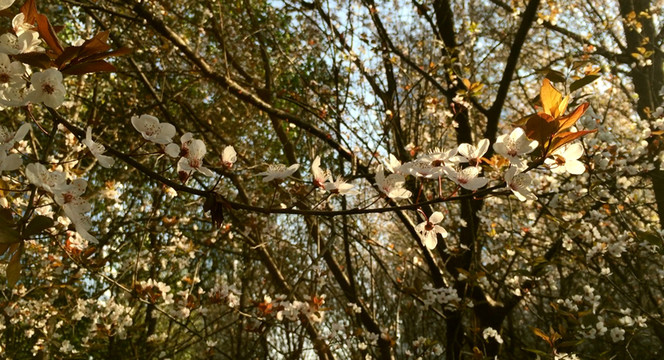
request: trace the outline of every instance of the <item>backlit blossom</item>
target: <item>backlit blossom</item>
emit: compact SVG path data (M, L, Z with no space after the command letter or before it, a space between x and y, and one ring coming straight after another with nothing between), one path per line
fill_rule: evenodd
M31 183L51 193L57 191L60 187L64 185L66 181L66 177L64 173L60 171L48 171L44 165L37 163L31 163L26 166L25 172L28 179Z
M530 140L525 134L524 129L516 127L510 134L504 134L498 137L493 146L494 151L509 160L511 164L515 165L519 168L526 168L526 161L520 157L533 151L537 148L538 144L537 140Z
M203 165L203 159L207 150L204 142L199 139L192 139L188 142L186 154L179 159L177 166L177 171L180 172L182 171L187 172L197 171L207 176L213 176L214 174L212 171Z
M6 151L0 149L0 172L5 171L12 171L18 169L22 164L22 160L20 155L15 153L7 155Z
M43 103L47 106L55 109L61 105L64 101L65 95L65 89L62 81L63 79L60 71L50 68L32 75L31 79L33 90L27 95L26 100L33 103Z
M140 132L143 137L147 140L159 144L170 144L174 135L175 137L176 129L172 124L166 123L160 123L156 117L149 115L142 115L139 117L134 115L131 120L132 124L136 130Z
M79 178L74 180L70 183L59 186L54 193L54 198L57 204L61 206L67 216L72 222L80 236L89 242L98 243L97 239L89 233L91 226L90 218L84 214L91 210L91 206L86 200L81 197L85 191L87 186L87 181Z
M17 86L25 82L22 78L26 70L24 64L19 61L12 61L7 54L0 53L0 87L4 87Z
M531 200L535 200L536 196L529 190L532 180L528 174L522 173L518 173L518 168L515 166L511 166L505 174L505 179L507 186L514 194L520 201Z
M545 160L545 164L549 165L553 173L561 174L567 172L571 174L579 175L585 172L585 165L578 160L583 154L583 147L581 143L575 143L555 150L552 154L553 159L548 158Z
M339 177L334 181L331 176L329 181L324 184L324 189L328 191L333 194L348 195L355 195L359 193L359 191L353 189L354 185L348 183L341 177Z
M92 128L88 126L86 134L86 138L82 141L84 145L86 145L90 151L97 159L100 165L106 168L112 167L114 163L114 159L111 157L103 154L105 151L105 147L102 145L93 141L92 138Z
M437 235L440 234L444 238L448 236L448 233L442 226L438 225L444 218L443 214L440 212L434 212L429 218L428 220L421 223L416 226L415 229L417 231L421 238L422 243L429 249L432 250L436 248L437 242Z
M284 179L294 174L298 169L300 164L294 164L288 167L282 164L272 164L274 165L269 165L268 169L264 172L260 173L256 175L262 176L266 176L263 178L263 182L267 182L275 180L279 180Z
M230 169L237 160L237 154L233 146L228 145L230 146L226 146L222 152L222 164L226 169Z
M393 173L404 173L402 166L402 164L393 154L389 154L389 161L386 165L386 169Z
M489 179L482 177L478 177L480 170L478 167L471 167L473 166L456 171L450 168L446 168L445 172L449 179L453 181L462 187L469 190L476 190L486 185Z
M0 36L0 53L4 53L10 55L14 55L33 52L45 52L44 48L40 46L41 41L38 31L28 30L23 32L18 36L11 33L6 33Z
M14 31L14 33L18 36L22 35L25 32L30 30L34 28L33 24L32 24L25 22L25 16L22 12L18 14L12 19L12 27Z
M9 8L13 4L15 0L0 0L0 11Z
M9 129L3 126L0 126L0 150L4 150L7 151L13 147L15 143L23 139L30 129L30 124L24 124L15 132L10 131Z
M462 143L458 148L458 156L456 156L457 161L461 163L468 163L472 166L478 166L482 157L487 151L490 143L488 139L483 139L478 142L477 146L472 145L467 143Z
M313 186L320 188L325 188L325 183L332 178L330 173L328 169L323 170L320 166L321 161L320 156L316 156L312 164L311 170L313 179Z
M401 174L396 173L388 175L389 176L385 177L382 166L378 166L376 173L376 184L381 192L382 192L388 197L395 200L402 199L406 199L411 197L412 193L403 187L405 183L405 177Z

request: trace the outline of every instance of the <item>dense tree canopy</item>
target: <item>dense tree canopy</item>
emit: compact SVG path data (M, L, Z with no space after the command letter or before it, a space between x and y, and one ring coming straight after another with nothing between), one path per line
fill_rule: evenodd
M0 270L0 354L6 358L267 359L560 359L661 358L664 354L664 105L664 3L652 0L465 0L344 0L122 0L74 1L0 0L2 34L0 38Z

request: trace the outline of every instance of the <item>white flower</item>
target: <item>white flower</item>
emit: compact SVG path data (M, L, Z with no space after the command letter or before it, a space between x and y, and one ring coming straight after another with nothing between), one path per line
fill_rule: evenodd
M320 166L321 161L320 156L316 156L312 164L311 170L313 178L313 186L320 188L325 188L325 183L333 178L330 173L329 170L323 170Z
M324 189L328 191L333 194L348 195L354 195L359 194L359 191L353 189L354 185L345 182L342 177L338 177L334 182L332 177L330 177L330 181L324 184Z
M514 194L520 201L524 201L528 199L535 201L536 197L528 188L532 181L531 177L527 174L523 173L517 173L518 169L516 166L512 165L507 171L504 176L507 186Z
M25 22L25 15L22 13L18 13L12 20L12 27L16 35L19 36L25 32L34 28L35 27L31 24Z
M4 53L10 55L14 55L22 53L37 52L45 52L44 48L40 46L41 42L39 38L39 32L31 30L25 30L18 36L11 33L6 33L0 36L0 53Z
M26 70L24 64L18 61L12 61L7 54L0 53L0 86L5 87L13 86L17 86L23 84L24 82L22 78Z
M427 248L432 250L436 248L437 242L437 234L441 234L444 238L448 236L448 232L441 226L437 224L443 220L443 214L437 211L431 215L428 220L421 223L416 226L415 229L421 237L422 242Z
M493 337L496 341L496 342L500 344L504 343L502 338L494 328L488 327L483 330L483 338L487 341L489 337Z
M462 187L469 190L476 190L486 185L489 179L482 177L478 177L480 169L477 167L470 166L459 171L455 171L448 167L444 168L445 172L449 179L453 181Z
M149 115L141 115L140 117L136 116L132 117L131 121L136 130L139 131L146 140L159 144L168 144L172 142L173 135L175 137L176 129L172 124L166 123L160 123L156 117Z
M10 86L8 87L0 88L0 104L4 106L11 107L18 107L27 105L29 101L28 98L32 91L33 90L25 86Z
M405 177L401 174L397 173L391 174L386 177L385 176L383 171L383 167L379 165L376 172L376 183L380 191L390 198L396 200L401 199L405 199L409 198L412 194L411 192L403 188L405 181Z
M54 198L57 204L61 206L67 216L73 223L78 233L86 240L93 243L98 243L97 239L88 232L91 227L90 219L84 213L91 211L91 205L80 196L84 193L87 186L87 181L79 178L68 184L63 184L56 189L54 193Z
M494 151L508 159L510 163L515 165L519 168L525 168L526 164L525 160L519 157L523 155L528 154L536 149L538 145L538 141L528 139L523 129L521 128L515 128L509 135L505 134L498 137L496 142L493 146Z
M391 153L389 157L389 161L386 165L387 170L388 170L393 173L405 173L402 168L402 163L392 154Z
M15 0L0 0L0 11L9 8L13 4Z
M7 151L13 147L15 143L23 139L30 129L31 128L30 124L25 123L16 132L12 132L4 126L0 126L0 150L4 150Z
M610 335L613 342L618 342L624 340L624 336L625 330L618 327L611 328Z
M578 160L583 154L583 147L581 143L576 143L557 149L550 155L554 158L552 159L546 158L545 164L549 165L553 173L563 173L567 172L575 175L579 175L585 172L585 165Z
M105 147L102 145L93 141L92 138L92 128L88 126L86 134L86 138L82 141L84 145L86 145L90 151L97 159L100 165L106 168L112 167L114 163L114 159L111 157L103 154L105 151Z
M18 169L22 164L22 160L20 155L15 153L7 155L6 151L0 149L0 173L3 171L12 171Z
M457 161L461 163L468 163L472 166L478 166L482 157L487 151L490 143L488 139L481 139L476 147L467 143L463 143L459 145L458 150L459 156L456 156Z
M31 183L51 193L53 193L65 184L66 176L63 172L57 171L49 172L44 165L37 163L31 163L26 166L25 172L28 179Z
M260 176L266 176L263 178L263 182L267 182L275 180L280 180L288 177L294 174L299 168L299 164L294 164L288 167L282 164L273 164L268 167L267 171L256 174Z
M222 164L225 168L230 169L237 160L237 154L235 150L232 145L231 147L230 145L225 147L222 153Z
M26 97L26 100L33 103L43 103L47 106L53 108L57 108L64 102L65 94L65 89L62 80L63 80L61 72L53 68L36 73L34 73L31 78L33 89Z
M204 142L199 139L194 139L187 141L188 145L186 154L178 160L177 169L178 173L182 171L187 172L197 171L207 176L213 176L214 174L211 170L203 166L203 159L206 153L206 147Z
M190 132L186 132L188 133L183 134L180 139L181 145L179 146L174 143L168 144L165 148L165 153L170 156L175 158L180 156L184 157L188 156L189 152L189 148L193 139L193 134Z

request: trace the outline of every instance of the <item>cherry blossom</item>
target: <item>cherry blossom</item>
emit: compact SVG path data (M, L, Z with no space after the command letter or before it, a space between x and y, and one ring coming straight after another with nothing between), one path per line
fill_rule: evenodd
M93 141L92 138L92 128L88 126L86 133L86 138L82 141L84 145L86 145L90 151L97 159L100 165L106 168L112 167L115 161L112 157L103 154L105 151L105 147L102 145Z
M25 82L22 78L26 71L25 65L19 61L12 61L7 54L0 53L0 87L9 87L22 86Z
M12 6L15 0L0 0L0 11L6 9Z
M479 141L477 147L467 143L463 143L459 145L458 150L458 154L455 158L458 162L463 163L468 163L472 166L477 166L480 164L482 156L487 152L490 143L488 139L483 139Z
M406 171L404 172L402 167L402 163L392 154L389 155L389 160L386 164L386 169L393 173L401 173L403 174L408 172Z
M32 24L25 22L25 16L22 12L18 14L12 19L12 27L16 35L19 36L25 32L30 30L34 28L33 24Z
M230 146L226 146L222 152L222 164L226 169L230 169L237 160L237 154L233 146L228 145Z
M313 186L320 188L325 188L325 183L331 180L332 177L328 169L324 170L320 167L321 160L319 155L317 156L312 163L311 169L313 178Z
M54 199L57 204L61 206L67 216L72 222L76 228L77 232L86 240L95 243L99 242L88 232L91 227L90 220L85 214L91 210L91 204L81 197L85 191L87 186L87 181L79 178L68 184L63 184L56 189L54 193Z
M523 173L518 173L518 168L513 165L507 171L504 176L507 186L514 194L520 201L535 200L536 196L528 189L532 181L531 177L527 174Z
M0 149L0 172L5 171L12 171L17 169L21 166L22 162L21 156L15 153L7 155L5 150Z
M331 176L329 181L324 184L324 189L328 191L333 194L346 195L355 195L359 193L359 191L353 189L354 185L347 183L342 177L338 177L335 181Z
M422 242L427 248L431 250L435 249L437 242L437 235L440 234L444 238L448 236L448 233L442 226L438 225L444 218L443 213L436 211L425 221L417 225L415 229L421 237Z
M66 178L65 174L60 171L48 171L44 165L37 163L31 163L26 166L25 172L28 179L31 183L51 193L56 192L59 188L65 184Z
M18 36L11 33L6 33L0 36L0 53L4 53L10 55L14 55L33 52L45 52L44 48L40 46L41 41L38 31L28 30L23 32Z
M26 100L33 103L43 103L47 106L55 109L61 105L64 101L65 95L65 89L62 80L63 80L61 72L53 68L36 73L34 73L31 78L33 90L27 95Z
M523 129L516 127L509 135L505 134L499 136L493 146L494 151L508 159L510 163L515 165L519 168L526 168L526 161L520 158L520 156L530 153L536 149L538 145L538 141L528 139Z
M469 190L476 190L486 185L488 181L488 179L479 176L480 168L471 166L457 171L451 168L446 167L445 172L449 179L453 181L462 187Z
M189 156L189 148L193 140L193 135L190 131L181 136L180 140L181 144L180 146L174 143L168 144L165 148L165 153L170 156L175 158L180 156L185 157Z
M545 164L549 165L553 173L560 174L567 172L575 175L579 175L585 172L585 165L578 160L583 154L584 149L581 143L575 143L570 145L556 149L552 154L553 159L548 158L545 160Z
M388 197L395 200L411 198L412 193L403 187L405 184L405 177L401 174L396 173L385 176L383 171L383 167L379 165L376 171L376 184L381 192L382 192Z
M13 132L3 126L0 126L0 150L4 150L7 151L13 147L15 143L23 139L30 129L31 128L30 124L25 123L15 132Z
M177 166L177 171L179 172L183 171L189 173L196 170L206 176L213 176L214 174L212 171L203 165L203 159L207 151L205 144L201 139L192 139L185 142L189 145L187 145L187 153L179 159Z
M264 172L256 174L260 176L266 176L263 178L263 182L267 182L275 180L279 180L284 179L294 174L299 168L299 164L294 164L287 167L282 164L273 164L268 166L268 169Z
M163 144L163 145L171 143L174 135L175 137L176 129L172 124L166 123L160 123L156 117L149 115L142 115L139 117L134 115L131 120L132 124L136 130L140 132L143 137L147 140L157 144Z

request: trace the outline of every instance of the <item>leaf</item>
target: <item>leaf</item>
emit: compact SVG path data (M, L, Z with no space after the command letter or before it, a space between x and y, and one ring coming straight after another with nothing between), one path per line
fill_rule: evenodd
M597 128L592 130L586 130L574 132L567 132L558 134L552 139L551 144L548 148L548 154L550 154L554 151L562 146L588 134L593 133L597 131Z
M20 61L29 65L45 69L53 66L53 62L49 56L45 53L41 52L32 52L28 53L18 54L13 56L14 59Z
M539 356L548 357L550 356L550 354L546 352L540 350L527 348L522 348L522 350L539 355Z
M559 116L559 109L562 98L562 94L552 86L549 79L546 78L543 80L543 84L540 91L540 99L542 103L543 109L545 114L555 117Z
M28 0L21 6L20 10L24 15L24 22L33 25L35 21L38 14L39 14L36 7L36 0Z
M13 228L14 224L11 217L11 213L7 214L4 210L0 217L0 244L11 244L16 243L20 241L19 232Z
M9 186L5 181L0 178L0 197L4 197L5 195L5 191L9 190Z
M41 215L36 215L30 222L26 227L23 232L22 236L25 238L39 234L43 231L53 226L54 222L51 218Z
M565 76L562 72L554 70L549 69L545 76L545 78L550 80L551 82L558 83L563 83L567 80Z
M536 140L542 145L546 143L559 129L558 124L554 119L547 115L542 113L533 115L529 118L525 125L524 130L528 138Z
M564 130L574 125L583 114L585 113L589 106L589 103L583 103L575 109L572 113L565 117L558 119L559 125L559 130Z
M6 271L6 275L7 281L9 286L13 288L20 278L21 271L21 267L20 258L22 254L22 249L20 249L14 253L11 258L7 266Z
M37 28L40 36L45 40L51 50L53 50L56 55L60 55L63 51L63 48L56 34L55 30L51 24L46 16L42 14L36 14Z
M550 341L549 335L548 335L538 328L532 328L533 333L537 336L543 339L548 342Z
M600 75L595 74L591 74L573 82L570 86L570 92L573 92L593 82L598 79Z
M100 61L87 62L74 65L66 67L60 71L64 74L75 75L80 75L88 73L99 72L113 72L117 70L114 65L102 60L98 60Z

